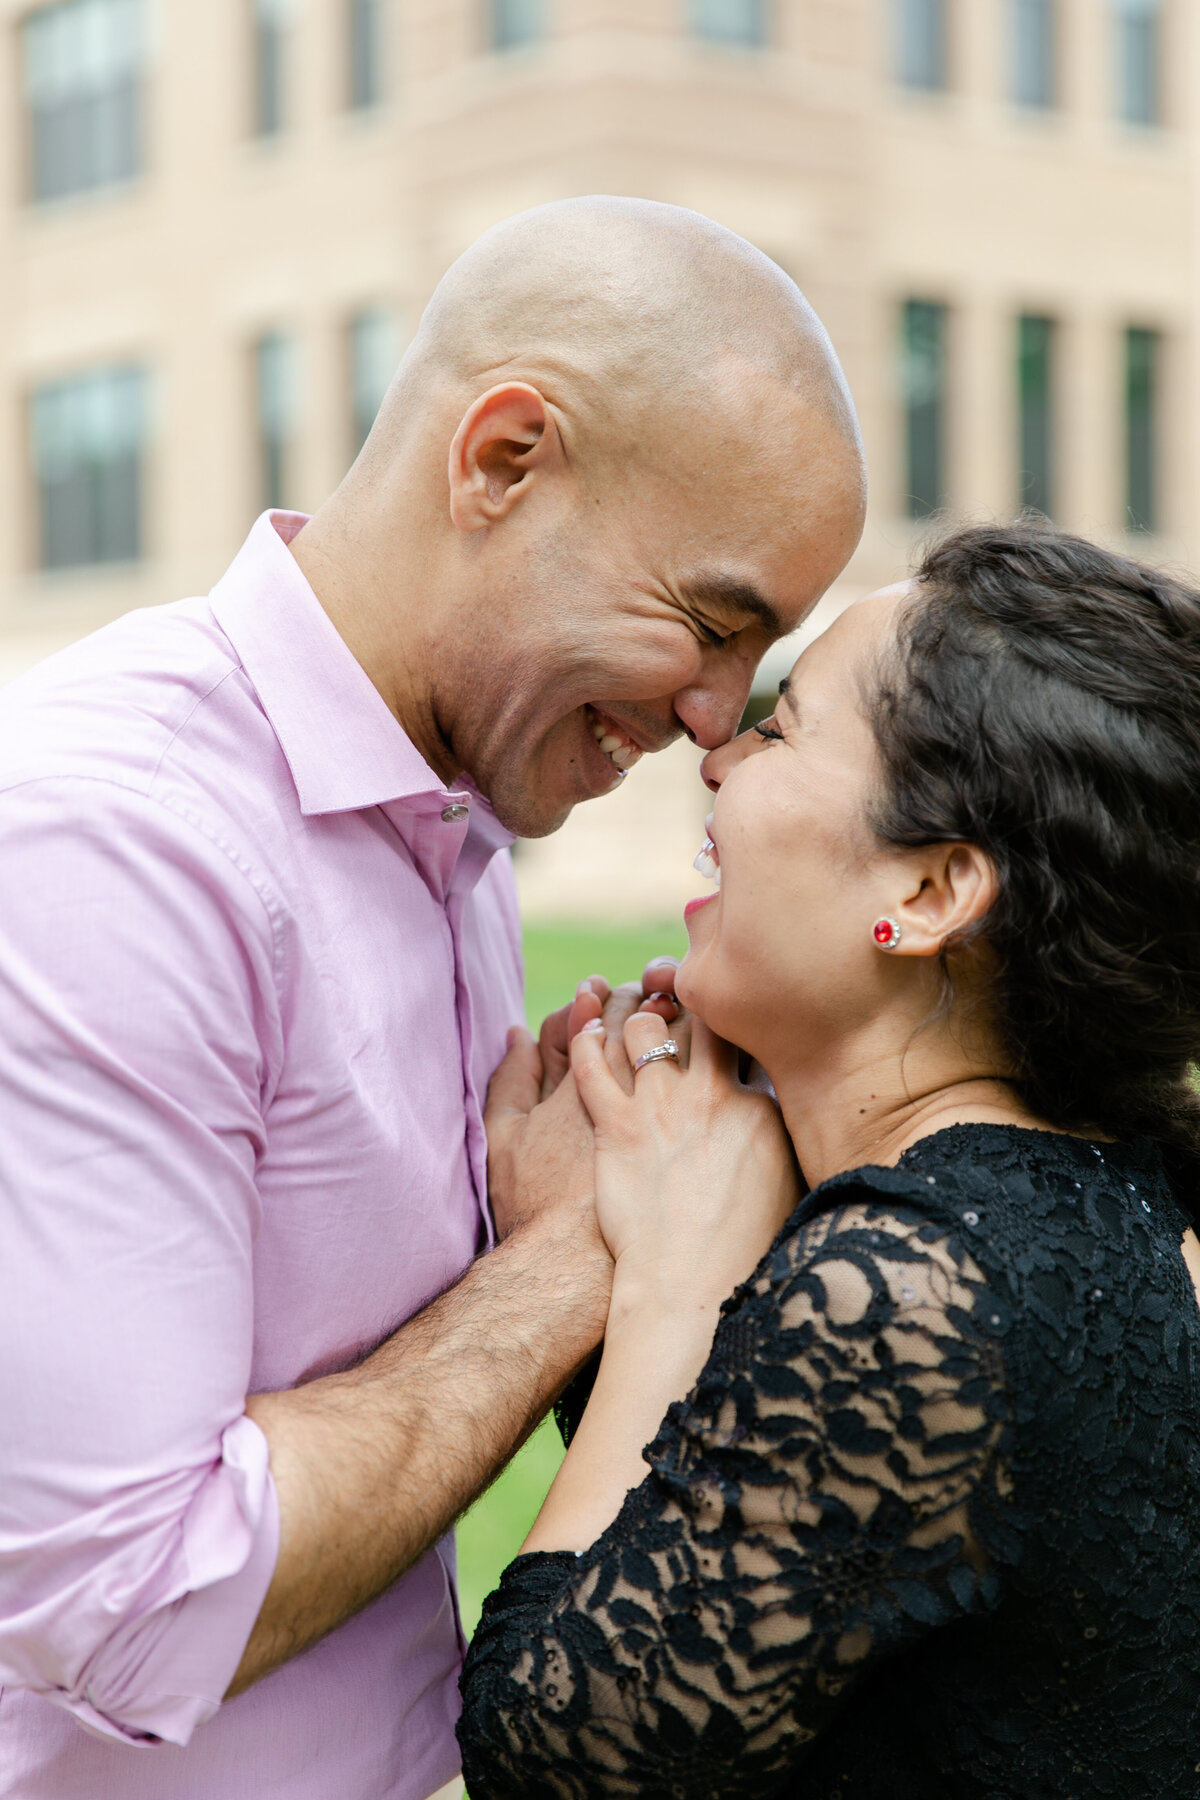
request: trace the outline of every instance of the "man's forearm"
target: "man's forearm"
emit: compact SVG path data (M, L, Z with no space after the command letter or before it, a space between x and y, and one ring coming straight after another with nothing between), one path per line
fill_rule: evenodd
M610 1268L600 1245L582 1254L578 1234L568 1241L561 1220L520 1228L355 1369L288 1391L254 1396L246 1410L268 1439L280 1511L280 1550L270 1588L228 1693L233 1696L315 1642L379 1596L441 1536L497 1473L603 1334Z

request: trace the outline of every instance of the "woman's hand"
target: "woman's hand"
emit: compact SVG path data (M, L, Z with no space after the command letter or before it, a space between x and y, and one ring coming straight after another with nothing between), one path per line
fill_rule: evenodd
M632 1091L633 1075L621 1041L624 1022L643 1001L643 988L634 982L612 989L598 976L581 985L576 1001L545 1021L539 1043L522 1027L513 1027L508 1034L508 1048L489 1085L484 1120L487 1137L489 1195L500 1239L524 1221L557 1211L568 1217L573 1203L585 1237L595 1231L593 1212L594 1168L592 1124L569 1074L567 1020L577 1010L576 1033L590 1019L602 1020L612 1078Z
M544 1018L539 1035L538 1050L541 1060L541 1099L545 1100L555 1091L569 1070L569 1048L571 1042L587 1022L604 1020L605 1011L614 994L637 994L636 1005L670 1023L678 1018L686 1039L688 1025L673 991L679 959L666 955L653 959L644 969L640 991L633 983L614 990L604 976L595 973L579 982L574 999Z
M736 1078L736 1052L693 1019L690 1064L659 1060L637 1072L630 1092L609 1066L613 1047L601 1022L585 1025L569 1047L576 1086L595 1127L596 1210L599 1226L616 1264L602 1360L590 1401L525 1550L585 1549L614 1520L627 1491L646 1475L641 1449L653 1438L671 1402L687 1396L709 1353L720 1304L752 1271L799 1199L800 1184L791 1146L774 1100L744 1088ZM669 1036L662 1017L639 1009L622 1023L623 1048L631 1061Z
M674 1309L711 1311L750 1274L799 1200L802 1189L792 1148L774 1100L743 1087L737 1079L735 1050L694 1019L688 1067L663 1058L637 1072L632 1094L613 1076L602 1024L587 1024L571 1042L571 1063L579 1093L596 1129L596 1218L617 1266L614 1299ZM625 1019L622 1039L630 1063L671 1035L661 1018L641 1010Z

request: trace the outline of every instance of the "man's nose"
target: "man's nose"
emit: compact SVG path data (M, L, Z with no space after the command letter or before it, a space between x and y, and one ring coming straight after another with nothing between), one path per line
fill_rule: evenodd
M708 751L723 745L734 736L750 696L755 665L744 663L738 668L729 670L719 679L713 679L679 691L674 698L674 711L691 740Z

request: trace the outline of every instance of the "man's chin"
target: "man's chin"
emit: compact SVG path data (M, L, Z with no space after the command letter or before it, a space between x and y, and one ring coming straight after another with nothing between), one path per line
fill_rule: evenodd
M551 835L563 826L578 802L576 798L550 800L543 796L505 789L486 796L498 821L517 838L536 839Z

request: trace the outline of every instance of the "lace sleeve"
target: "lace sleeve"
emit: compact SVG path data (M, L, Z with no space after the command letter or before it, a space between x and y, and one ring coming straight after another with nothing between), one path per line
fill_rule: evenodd
M787 1234L725 1309L706 1368L689 1401L674 1405L647 1456L651 1472L589 1552L518 1558L487 1605L464 1672L461 1739L471 1800L682 1794L710 1799L767 1794L797 1764L876 1663L922 1636L992 1602L996 1586L969 1516L986 1489L998 1501L1005 1486L1000 1444L1008 1407L998 1336L1005 1313L957 1236L911 1209L862 1199L860 1194Z

